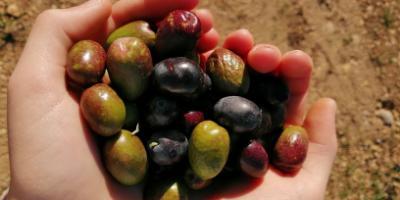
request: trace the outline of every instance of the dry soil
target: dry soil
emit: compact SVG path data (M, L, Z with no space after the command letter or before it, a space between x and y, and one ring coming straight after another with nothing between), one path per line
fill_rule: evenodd
M399 118L400 102L400 50L400 0L229 0L203 0L200 6L211 10L215 17L216 27L222 35L239 28L247 28L254 34L256 42L275 44L285 52L294 49L301 49L309 53L314 59L315 64L310 95L310 103L318 98L328 96L337 100L339 109L337 116L337 131L340 143L339 150L326 195L327 199L400 199L400 122ZM8 158L6 116L7 81L15 66L34 19L42 11L49 8L63 8L78 4L83 0L0 0L0 193L7 187L9 180L9 163Z

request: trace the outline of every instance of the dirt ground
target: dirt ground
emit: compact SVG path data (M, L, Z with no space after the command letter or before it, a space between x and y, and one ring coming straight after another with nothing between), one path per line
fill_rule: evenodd
M337 130L340 143L340 147L326 195L326 199L400 199L400 94L400 0L228 0L204 0L200 7L209 8L215 16L216 26L222 36L237 28L247 28L254 34L256 42L264 42L276 45L284 51L295 49L306 50L314 59L315 66L310 96L310 102L320 97L328 96L337 100L339 109L337 117ZM44 9L67 7L77 4L83 0L38 0L34 1L24 0L0 0L0 7L0 193L7 187L9 179L9 168L7 148L6 106L7 81L17 61L35 16Z

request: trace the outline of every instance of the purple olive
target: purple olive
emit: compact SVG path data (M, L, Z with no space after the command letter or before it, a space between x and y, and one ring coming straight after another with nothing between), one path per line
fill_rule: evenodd
M276 130L284 125L285 118L286 112L286 108L284 104L277 104L275 105L271 105L262 107L262 122L260 126L254 133L255 137L260 137L267 134L271 133L271 132Z
M200 36L201 32L201 23L199 18L193 13L189 11L183 10L175 10L170 13L160 22L156 36L156 49L161 55L170 57L183 56L188 52L192 51L195 47Z
M274 155L273 164L279 169L284 172L294 172L300 169L306 157L308 148L308 142L309 144L307 133L305 129L299 126L290 125L285 128L283 132L280 136L275 146L274 151Z
M237 133L251 132L257 129L260 125L262 121L262 112L260 108L256 104L249 100L245 98L237 96L229 96L221 99L215 104L214 109L214 116L217 122L222 125Z
M176 58L172 58L164 60L156 65L154 69L154 81L157 88L163 92L179 96L189 96L194 94L201 89L203 81L203 75L200 67L196 63L189 59L184 57L180 57Z
M269 74L263 74L253 73L251 77L251 83L250 87L249 96L257 102L263 105L271 105L284 104L288 100L290 92L288 87L286 83L283 78L279 77Z
M173 123L178 117L179 112L177 103L173 100L172 99L160 96L156 96L151 100L147 106L147 109L144 114L145 114L145 119L147 123L151 126L155 128L158 127L167 126Z
M240 159L240 166L242 170L242 171L251 176L257 178L263 177L267 171L268 167L269 159L268 155L266 151L261 143L255 140L248 145L248 146L243 149Z
M175 130L170 130L164 131L157 132L153 134L148 142L148 146L152 160L159 165L170 165L174 164L178 162L186 155L188 147L188 141L185 135Z
M186 129L191 131L196 125L203 121L204 121L204 113L200 111L190 111L184 114L185 127Z

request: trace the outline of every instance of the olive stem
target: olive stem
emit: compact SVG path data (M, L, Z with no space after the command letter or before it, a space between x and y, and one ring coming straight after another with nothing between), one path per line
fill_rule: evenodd
M132 132L131 133L132 136L137 135L135 134L139 133L140 130L139 123L137 123L135 130Z

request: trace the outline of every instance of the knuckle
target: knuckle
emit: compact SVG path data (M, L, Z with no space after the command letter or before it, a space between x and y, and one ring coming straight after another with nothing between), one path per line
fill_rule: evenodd
M35 24L48 23L59 18L60 14L60 10L58 9L48 9L39 14L37 18L36 19Z

